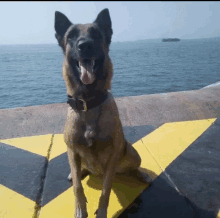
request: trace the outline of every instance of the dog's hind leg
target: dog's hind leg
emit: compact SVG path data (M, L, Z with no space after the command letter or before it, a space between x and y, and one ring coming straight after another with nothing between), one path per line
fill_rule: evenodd
M116 171L119 175L121 174L125 174L123 175L134 177L141 182L150 184L151 183L151 179L147 173L141 171L140 168L141 162L141 158L138 153L133 147L132 144L127 141L125 141L126 148L125 152L124 157L121 161L117 167Z
M135 178L139 181L143 183L146 183L151 184L152 181L149 175L148 174L141 171L139 170L141 169L132 169L130 170L124 174L130 176L131 176Z
M82 180L87 177L90 173L88 170L84 169L82 169L81 172L81 180ZM68 176L68 180L71 181L72 179L71 172Z

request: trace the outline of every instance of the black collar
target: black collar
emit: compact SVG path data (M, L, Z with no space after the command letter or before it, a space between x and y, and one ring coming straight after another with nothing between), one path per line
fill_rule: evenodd
M71 97L73 96L67 95L68 98L67 103L74 109L81 111L86 111L95 107L96 107L101 104L107 99L108 95L107 91L106 93L100 93L99 95L95 96L90 100L86 101L82 99L78 99Z

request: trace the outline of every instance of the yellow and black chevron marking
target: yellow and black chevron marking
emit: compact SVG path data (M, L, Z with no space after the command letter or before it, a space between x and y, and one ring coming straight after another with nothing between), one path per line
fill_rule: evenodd
M39 191L41 188L41 179L44 173L44 168L46 161L47 151L51 143L52 135L46 135L40 136L28 137L4 140L1 140L0 145L0 206L0 217L14 218L15 217L32 217L35 211L35 202L37 198Z
M125 137L131 141L142 157L142 169L149 173L150 177L154 180L150 187L128 177L121 176L115 179L112 189L108 211L108 217L142 217L155 218L159 217L180 218L204 218L213 218L220 217L218 212L220 209L220 145L220 133L220 126L216 125L212 125L216 119L203 120L167 123L154 130L153 126L124 127ZM57 134L55 135L45 135L4 140L0 140L0 217L6 217L10 218L15 217L29 218L33 217L48 218L74 217L74 198L72 185L67 179L70 170L67 159L66 146L63 141L63 134ZM88 176L83 180L83 184L88 203L87 205L89 217L95 217L94 212L96 211L102 187L101 181L93 176ZM125 210L135 199L136 208L130 206L129 209ZM140 208L136 211L137 206Z

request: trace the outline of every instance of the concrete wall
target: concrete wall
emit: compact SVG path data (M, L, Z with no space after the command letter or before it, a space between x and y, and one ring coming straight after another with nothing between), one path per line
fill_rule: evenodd
M123 126L130 126L151 125L156 128L166 122L193 120L212 118L220 117L220 82L219 82L199 90L176 92L157 94L116 98L116 102L118 106L121 119ZM52 104L37 106L21 107L14 109L0 109L0 139L46 134L53 133L53 134L62 133L66 118L67 109L68 105L65 103L60 103L56 104Z

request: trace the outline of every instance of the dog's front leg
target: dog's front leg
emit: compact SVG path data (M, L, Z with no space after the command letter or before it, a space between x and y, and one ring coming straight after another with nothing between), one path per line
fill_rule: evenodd
M113 154L108 163L104 173L103 180L103 187L101 196L99 200L99 204L98 209L96 212L97 215L95 216L98 218L107 218L107 209L109 202L110 192L111 194L112 183L114 179L115 175L116 168L118 160L117 155Z
M67 148L67 152L70 166L71 170L72 179L74 192L75 194L75 217L78 218L84 218L88 217L86 205L87 201L86 196L85 196L81 181L81 159L79 155L74 153L72 149L68 147Z
M96 212L96 218L107 218L107 210L109 202L109 199L111 191L113 181L115 176L117 164L119 159L119 156L121 148L120 148L123 143L123 135L121 135L115 140L114 144L117 145L115 148L114 152L106 165L103 177L103 187L101 196L99 200L99 204L98 209Z

